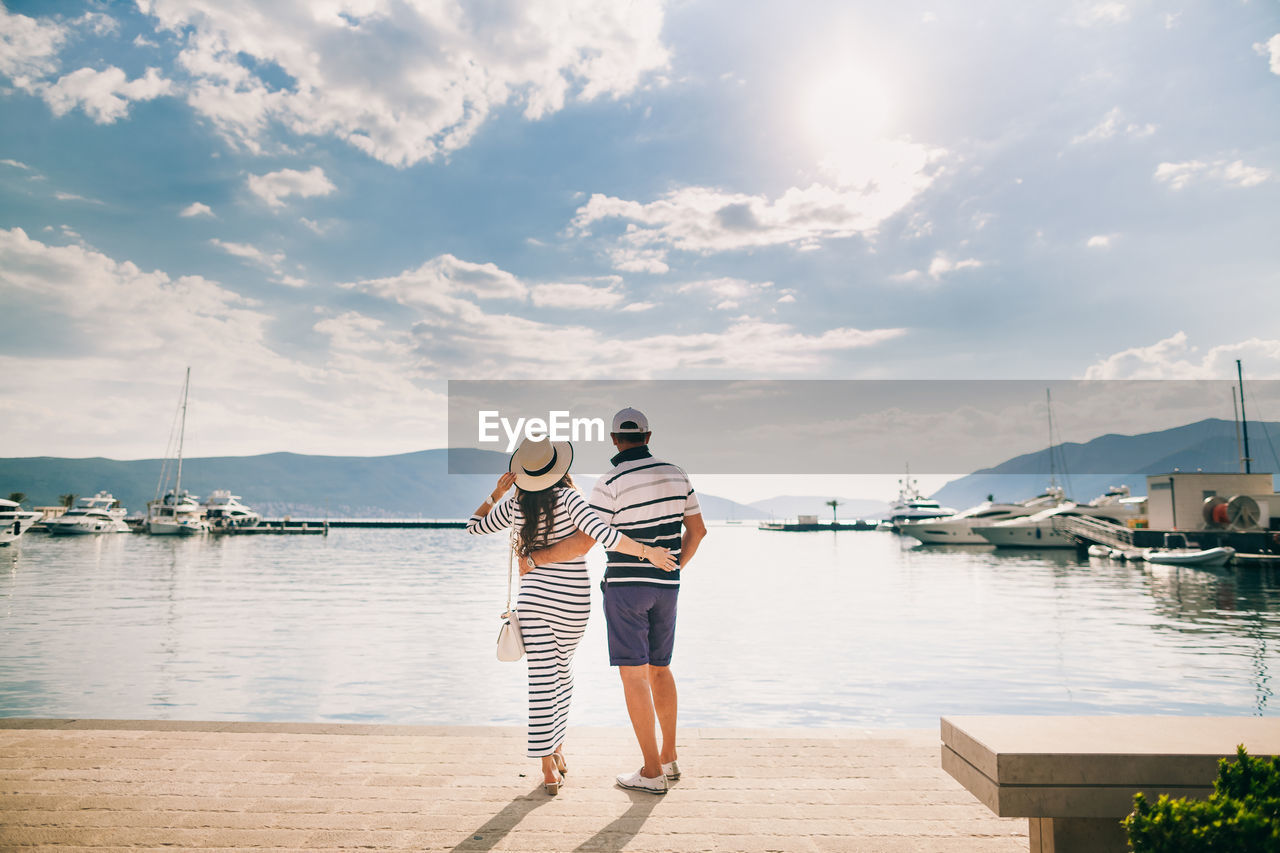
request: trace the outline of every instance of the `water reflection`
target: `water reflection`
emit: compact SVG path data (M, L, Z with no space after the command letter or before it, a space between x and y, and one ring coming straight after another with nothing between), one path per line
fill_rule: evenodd
M913 541L882 533L784 534L720 527L709 536L684 581L676 662L684 717L690 725L935 725L938 715L965 713L1078 713L1274 714L1271 650L1280 642L1280 589L1274 569L1204 570L1083 560L1072 551L913 546ZM499 664L492 655L497 616L505 595L506 551L501 540L471 538L458 531L335 531L330 536L181 538L126 536L54 539L35 536L18 548L0 549L0 715L520 724L524 718L524 665ZM607 666L598 601L578 656L575 722L619 726L627 720L615 672Z

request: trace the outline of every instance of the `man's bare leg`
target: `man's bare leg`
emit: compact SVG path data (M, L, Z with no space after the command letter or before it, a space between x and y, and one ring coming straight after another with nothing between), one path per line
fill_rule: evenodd
M676 684L669 667L649 665L648 670L648 677L654 708L662 735L662 742L659 754L660 760L663 764L668 764L677 759L676 742L676 733L678 702Z
M642 775L652 779L663 775L655 731L655 714L653 698L651 691L648 665L619 667L627 709L643 756L644 765L641 771Z

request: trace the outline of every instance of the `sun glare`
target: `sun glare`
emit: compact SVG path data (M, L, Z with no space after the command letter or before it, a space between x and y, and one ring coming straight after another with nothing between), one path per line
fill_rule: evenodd
M893 112L893 101L888 90L877 75L848 65L826 69L812 78L801 98L803 124L807 132L818 145L829 150L838 148L855 140L879 137L888 131Z

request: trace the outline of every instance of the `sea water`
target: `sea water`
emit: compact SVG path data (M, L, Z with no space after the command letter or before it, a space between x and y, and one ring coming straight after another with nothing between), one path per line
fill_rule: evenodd
M1280 662L1280 572L1255 568L1205 570L1081 559L1071 551L917 546L916 541L885 532L785 533L732 525L713 527L683 577L674 666L683 725L767 727L814 726L931 727L950 714L1148 714L1277 716L1273 674ZM460 530L333 530L326 536L152 537L126 534L57 538L31 533L0 553L0 716L517 725L525 720L525 664L497 662L494 647L506 595L507 552L503 537L473 537ZM617 673L608 664L598 585L593 581L594 612L576 658L573 721L581 725L627 725ZM596 582L603 567L598 549L588 560Z

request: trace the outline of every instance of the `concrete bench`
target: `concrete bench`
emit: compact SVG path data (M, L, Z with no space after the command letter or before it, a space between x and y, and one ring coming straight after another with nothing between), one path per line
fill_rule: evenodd
M1211 792L1219 758L1234 758L1237 744L1243 743L1251 755L1280 755L1280 718L1139 716L1097 717L963 716L941 718L941 763L943 768L999 817L1028 817L1031 853L1103 853L1128 850L1126 834L1118 822L1132 810L1132 796L1141 790L1152 802L1159 794L1205 799Z

